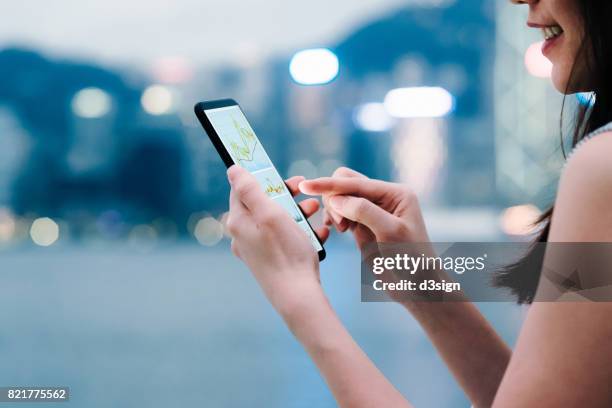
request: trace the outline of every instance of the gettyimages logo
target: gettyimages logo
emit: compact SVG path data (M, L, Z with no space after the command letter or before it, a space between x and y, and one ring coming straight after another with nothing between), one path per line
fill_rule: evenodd
M471 271L484 271L487 254L478 257L464 256L451 257L451 256L444 257L436 256L436 257L421 255L416 257L405 254L395 254L395 256L389 257L377 257L373 258L373 262L372 273L379 275L386 271L405 271L413 275L419 271L427 271L444 270L448 272L452 271L456 274L461 274Z
M372 243L363 250L361 281L362 301L368 302L391 301L448 301L517 302L515 288L531 288L535 294L534 301L612 301L612 243L550 243L508 242L498 243L467 242L463 243ZM493 282L511 281L509 287L496 287ZM500 280L500 274L506 273L512 269L512 275Z

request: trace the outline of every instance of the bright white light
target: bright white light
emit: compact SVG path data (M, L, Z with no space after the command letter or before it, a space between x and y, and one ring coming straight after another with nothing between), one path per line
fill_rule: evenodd
M370 132L381 132L388 131L393 126L394 122L393 118L389 116L382 103L367 103L357 107L353 116L353 120L358 129Z
M203 218L198 221L195 227L194 231L194 235L200 244L206 246L213 246L217 244L223 237L224 230L223 226L221 222L212 217L208 216Z
M292 79L299 84L306 85L326 84L335 79L339 71L339 62L337 57L333 52L328 49L322 48L310 49L301 51L295 54L291 60L289 69Z
M530 45L525 53L524 62L527 69L530 74L536 77L541 78L550 78L552 71L552 63L542 54L541 50L543 42L538 42Z
M174 99L171 90L162 85L150 85L143 93L141 99L141 103L144 110L151 115L160 115L169 113L173 109Z
M394 117L401 118L432 117L441 117L450 113L454 108L454 98L446 89L439 87L409 87L394 89L388 92L384 101L384 106L388 114Z
M109 94L103 90L95 87L89 87L81 90L75 94L72 100L71 105L73 112L77 115L84 118L98 118L104 116L110 111L112 102Z
M49 246L56 242L59 237L59 227L57 223L51 219L47 217L35 219L32 224L30 230L30 237L34 243L40 246Z

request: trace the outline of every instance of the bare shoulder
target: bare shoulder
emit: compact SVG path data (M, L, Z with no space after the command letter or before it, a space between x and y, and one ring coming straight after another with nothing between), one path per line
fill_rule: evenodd
M596 171L603 170L608 176L612 177L611 169L612 171L612 130L598 135L585 142L576 148L574 153L569 158L564 174L573 173L591 170Z
M568 160L567 164L561 176L551 231L551 240L558 241L602 241L607 242L612 241L612 188L612 132L606 132L598 135L579 146Z

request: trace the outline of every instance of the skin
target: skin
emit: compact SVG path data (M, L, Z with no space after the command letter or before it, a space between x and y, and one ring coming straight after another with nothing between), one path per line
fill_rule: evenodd
M536 302L531 306L514 350L509 349L473 305L469 301L448 303L422 302L404 298L395 300L417 319L475 407L612 407L612 354L608 351L612 340L612 302ZM320 284L317 256L308 239L281 207L266 196L253 176L237 165L227 171L231 186L230 211L227 227L232 237L232 251L247 264L271 303L310 355L326 380L339 405L345 407L407 407L411 405L391 384L357 345L332 309ZM307 180L296 177L287 181L293 195L301 192L322 197L325 208L325 226L316 231L324 241L328 237L330 225L340 232L351 231L360 250L372 242L399 242L422 243L429 241L417 198L408 187L368 178L350 169L340 168L331 177ZM602 134L577 150L567 164L561 178L549 238L550 242L612 242L612 164L608 152L612 151L612 134ZM554 65L553 80L558 89L582 90L587 80L579 75L571 85L567 82L577 47L573 38L580 32L579 19L571 16L574 4L569 0L515 1L528 4L531 12L528 21L561 24L567 36L549 56ZM318 203L310 199L300 204L308 217L318 210ZM555 263L554 254L546 252L544 266Z
M546 53L546 57L552 62L553 66L551 77L552 83L560 93L574 93L588 90L585 58L577 58L577 56L583 57L580 45L583 43L584 31L578 7L578 0L546 0L542 1L528 0L523 1L511 0L515 4L525 4L529 6L529 13L527 23L529 27L537 29L544 27L557 25L563 29L563 33L558 38L555 45ZM572 70L575 61L574 74L572 79Z

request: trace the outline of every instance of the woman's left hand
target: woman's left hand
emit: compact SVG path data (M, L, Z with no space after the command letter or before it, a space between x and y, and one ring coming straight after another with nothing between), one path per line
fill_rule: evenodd
M230 198L230 209L226 224L227 229L232 238L232 252L247 264L273 306L282 314L289 313L314 291L321 291L319 276L318 257L308 237L283 208L267 196L253 175L235 164L227 172L231 187ZM318 200L308 199L299 204L308 218L318 210L319 206ZM286 181L293 195L298 193L297 185L303 178L295 177ZM317 231L320 238L325 241L330 231L324 227Z

